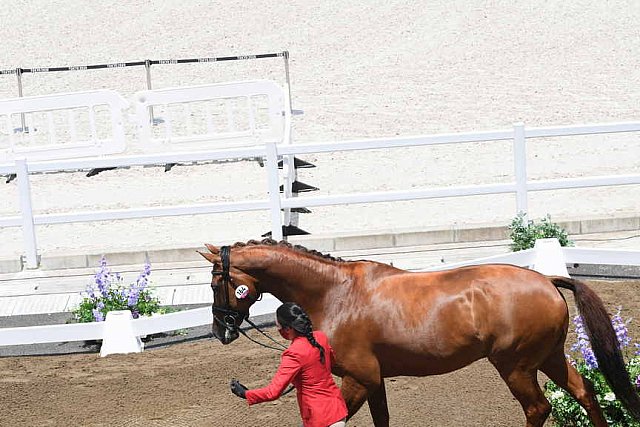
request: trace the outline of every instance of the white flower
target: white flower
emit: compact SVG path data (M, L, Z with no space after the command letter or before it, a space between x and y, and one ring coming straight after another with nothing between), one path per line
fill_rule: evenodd
M564 392L559 390L555 390L550 396L550 399L553 400L555 400L563 397L564 396Z
M604 396L604 400L609 401L615 401L616 399L616 397L614 393L610 392Z

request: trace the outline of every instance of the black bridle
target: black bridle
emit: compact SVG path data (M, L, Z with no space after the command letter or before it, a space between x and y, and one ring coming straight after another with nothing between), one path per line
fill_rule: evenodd
M221 276L223 289L221 295L221 306L212 305L213 320L230 332L235 333L240 333L250 340L264 347L276 350L286 349L286 347L271 337L263 331L253 322L249 319L248 314L240 312L231 308L229 290L230 286L235 290L238 286L233 281L230 274L230 246L220 246L220 254L222 270L217 272L214 264L211 271L212 277ZM257 341L247 335L239 326L244 320L255 329L270 340L282 348L276 348ZM246 297L252 304L262 299L262 294L256 287L256 296L247 295ZM219 319L215 314L220 314L223 320Z
M231 279L230 272L230 246L222 246L220 249L220 254L222 267L222 271L217 271L214 264L211 271L212 277L221 276L222 280L221 306L212 305L212 310L214 322L218 322L222 326L232 332L236 332L238 329L236 325L244 320L246 315L238 311L231 309L229 291L229 286L234 286ZM222 322L215 314L221 314L223 319Z

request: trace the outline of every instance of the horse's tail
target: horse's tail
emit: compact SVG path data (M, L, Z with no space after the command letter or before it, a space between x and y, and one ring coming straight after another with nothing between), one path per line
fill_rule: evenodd
M597 360L599 369L602 373L616 396L624 406L636 419L640 420L640 398L633 385L626 370L625 363L619 345L617 337L609 316L602 301L595 292L584 283L577 280L556 276L548 277L556 287L568 289L573 291L578 310L583 320L592 348Z

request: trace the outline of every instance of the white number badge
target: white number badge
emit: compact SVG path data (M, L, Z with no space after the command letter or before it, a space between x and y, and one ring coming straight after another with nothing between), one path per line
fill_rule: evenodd
M242 299L246 298L249 294L249 288L245 285L239 285L235 290L235 297L238 299Z

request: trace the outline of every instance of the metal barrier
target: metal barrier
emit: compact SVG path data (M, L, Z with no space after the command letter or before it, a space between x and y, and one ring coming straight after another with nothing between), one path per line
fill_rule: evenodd
M272 58L283 58L286 83L290 88L289 59L289 55L288 51L274 53L256 54L229 56L174 59L153 60L149 59L137 61L97 64L74 66L54 66L23 68L19 67L15 69L0 70L0 76L5 75L15 75L17 79L18 97L23 97L23 75L31 73L68 72L74 72L90 70L111 69L145 66L146 84L148 90L152 90L151 65L165 65L199 63L208 63L252 60ZM21 116L21 122L22 126L18 128L13 128L17 131L28 131L24 116ZM154 122L154 115L151 109L151 121ZM289 105L292 101L289 97Z

